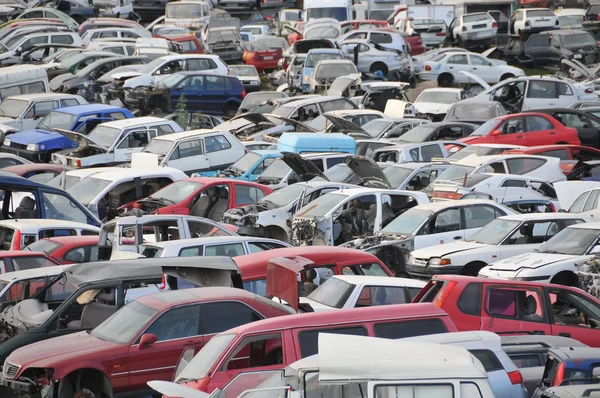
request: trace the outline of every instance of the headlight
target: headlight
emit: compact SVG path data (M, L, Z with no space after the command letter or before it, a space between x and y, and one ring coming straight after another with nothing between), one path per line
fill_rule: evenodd
M10 146L11 144L11 140L9 138L5 138L3 142L3 145L6 146Z
M428 263L430 264L428 265L437 265L435 266L443 265L447 265L451 264L451 261L449 259L435 258L431 258Z
M409 264L414 264L415 260L414 256L412 255L410 255L408 261Z
M39 145L37 144L28 144L26 148L27 151L35 152L39 151Z

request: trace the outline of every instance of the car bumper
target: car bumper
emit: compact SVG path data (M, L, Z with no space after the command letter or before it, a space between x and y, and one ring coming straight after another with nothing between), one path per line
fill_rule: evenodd
M461 273L464 267L462 266L450 266L428 267L420 266L413 264L406 264L406 272L412 277L418 279L431 279L432 276L439 275L455 275Z
M51 156L51 152L47 151L42 151L34 152L19 148L12 147L2 146L1 152L13 154L24 158L33 162L41 163L45 163L49 161Z
M418 77L422 80L437 80L437 79L439 75L438 73L424 72L422 72L418 74Z
M523 32L530 34L538 33L550 30L553 30L557 28L558 27L552 26L546 26L544 27L531 27L523 29Z
M259 62L253 61L247 61L246 64L255 66L255 67L259 73L265 70L277 69L278 68L278 64L279 58L274 58L271 60L264 60Z
M471 32L466 34L465 40L471 42L486 42L494 39L497 32L493 31L486 31L480 32L482 31L478 32Z
M19 380L10 380L5 378L4 375L0 374L0 386L3 386L12 389L17 397L21 396L21 393L25 394L29 394L37 392L36 386L30 383L18 381Z
M256 85L254 85L247 83L242 83L244 89L247 93L260 91L261 90L261 86L260 84Z
M220 57L223 61L229 64L242 63L243 57L243 52L241 51L220 51L216 50L212 52L207 53L211 55L216 55Z

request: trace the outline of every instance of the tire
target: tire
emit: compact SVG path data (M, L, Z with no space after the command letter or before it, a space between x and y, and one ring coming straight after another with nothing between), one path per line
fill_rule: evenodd
M579 283L579 278L573 272L567 271L560 272L551 279L550 283L554 284L558 284L567 286L578 287Z
M372 64L370 68L370 72L372 73L376 73L377 71L381 71L381 73L385 76L383 77L387 76L388 72L388 66L381 62L377 62L373 64Z
M444 73L439 76L437 81L439 87L450 87L454 84L454 79L452 75L448 73Z
M481 269L487 265L486 263L478 261L474 261L476 262L472 262L465 265L461 273L463 275L474 276L476 277Z
M508 73L503 75L502 75L500 79L500 81L501 81L515 77L513 74Z

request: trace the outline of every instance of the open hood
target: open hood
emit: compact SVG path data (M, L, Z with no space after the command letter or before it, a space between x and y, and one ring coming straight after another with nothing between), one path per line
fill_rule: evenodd
M591 69L587 67L580 62L574 59L573 60L563 59L562 58L561 63L580 73L582 78L588 79L595 79L595 77L591 74L593 73Z
M225 123L232 122L239 120L243 120L247 121L251 124L257 125L263 123L275 126L275 123L268 118L276 119L280 121L293 127L295 132L318 132L315 129L301 122L296 121L292 119L272 114L244 113L244 114L236 116ZM236 126L237 128L246 126L248 124L244 125Z
M149 381L147 383L149 387L156 391L164 396L172 397L191 398L208 398L209 394L194 389L186 386L182 384L178 384L174 382L162 381Z
M304 123L288 118L272 114L264 114L266 117L275 119L279 120L288 125L290 125L294 128L294 132L318 132L317 130L311 127Z
M481 85L485 91L486 90L490 88L490 87L492 87L479 77L469 72L465 71L459 71L459 73L464 75L475 82Z
M345 134L354 133L357 137L368 138L373 138L372 136L359 126L347 120L342 117L332 115L324 114L322 115L328 120L326 121L333 125L341 132Z
M396 88L401 89L405 87L409 86L409 83L399 82L392 82L388 81L384 82L380 81L369 81L367 82L363 82L361 85L362 90L366 92L366 91L370 91L375 92L382 91L388 89L392 89Z
M175 265L171 266L163 264L161 267L164 273L170 276L188 281L200 287L205 287L222 286L243 288L241 281L241 272L236 264L231 257L214 256L208 261L203 261L197 264L188 264L184 266ZM232 279L232 272L237 274L240 277Z
M361 80L360 74L352 74L350 75L340 76L335 79L332 83L330 87L327 92L327 96L343 96L343 93L353 84Z
M276 297L285 301L297 312L299 306L298 273L308 269L315 263L301 256L293 256L291 257L277 257L270 260L267 265L266 293L267 297Z
M97 143L86 136L80 133L62 129L57 128L53 130L64 136L70 140L81 145L87 145L96 147L105 150L103 151L107 151L110 149L106 147Z
M304 39L317 39L315 38L324 39L322 38L330 39L334 39L338 38L341 32L341 23L337 19L331 18L321 18L309 21L305 26L303 34Z
M596 188L600 186L600 182L594 181L561 181L553 184L561 207L563 209L568 210L577 198L585 191L591 189Z
M378 164L373 160L365 156L356 155L352 155L345 158L345 163L356 175L360 177L362 181L360 185L365 186L390 189L391 185Z
M315 164L308 160L304 158L298 154L290 152L282 152L283 156L282 159L298 176L302 181L309 181L316 177L320 177L327 181L329 180L316 166Z

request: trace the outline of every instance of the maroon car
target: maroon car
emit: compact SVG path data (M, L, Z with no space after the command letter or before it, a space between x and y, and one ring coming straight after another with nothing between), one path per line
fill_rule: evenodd
M39 163L31 163L29 164L25 164L6 167L1 170L4 172L9 172L36 182L44 184L51 180L58 175L67 170L72 168L66 166L53 164Z

